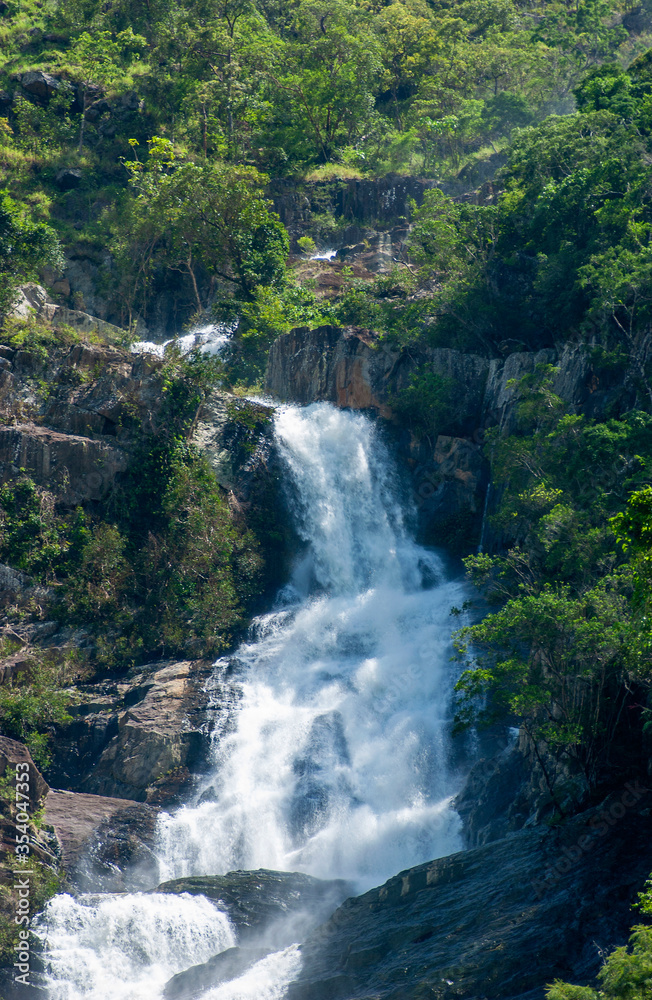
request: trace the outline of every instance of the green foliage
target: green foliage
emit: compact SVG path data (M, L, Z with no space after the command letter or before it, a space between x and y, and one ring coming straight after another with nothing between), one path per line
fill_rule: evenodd
M125 299L131 313L136 306L146 316L148 294L153 275L162 269L180 271L188 276L192 285L198 310L203 309L198 282L200 271L222 281L248 299L258 285L281 286L285 276L285 263L289 250L288 236L264 195L265 176L252 167L235 167L223 164L201 163L178 159L170 141L155 137L150 143L148 160L145 166L135 159L126 162L135 196L109 215L109 223L113 234L110 246L121 266L121 284L116 291ZM135 272L126 262L137 258L140 264Z
M546 584L536 593L512 599L499 611L486 617L481 623L461 629L458 635L459 649L466 653L472 645L474 666L464 671L455 688L459 695L458 725L487 724L506 717L516 717L534 741L543 740L552 751L579 763L590 785L601 777L622 708L626 670L624 653L626 601L610 580L574 599L566 586L556 590Z
M652 989L652 929L649 925L638 924L632 928L629 947L619 947L609 954L598 976L600 987L596 989L571 985L558 980L546 989L546 1000L647 1000ZM644 914L652 911L652 894L649 890L640 894L638 907Z
M144 605L140 615L146 648L161 648L163 652L183 651L202 655L214 653L223 648L237 627L243 624L243 603L255 593L262 562L254 539L250 532L239 530L233 522L226 498L217 483L205 456L175 453L168 485L162 499L162 510L168 521L161 533L150 533L140 564L144 594Z
M83 526L74 546L74 562L59 564L60 580L57 613L62 620L93 624L96 635L95 660L104 670L119 671L139 661L142 655L210 655L224 648L242 625L248 604L261 585L263 562L255 536L233 514L206 457L189 448L187 441L201 404L223 373L218 359L197 352L185 357L173 351L167 358L161 377L164 399L160 433L144 439L120 485L104 507L103 519Z
M325 300L318 301L310 287L288 281L284 287L278 288L262 285L256 286L246 300L238 299L214 304L213 310L217 318L238 323L236 332L225 360L225 376L232 385L242 383L251 385L263 381L269 348L276 338L294 328L302 326L313 328L329 323L337 323L333 307Z
M51 759L50 739L54 726L71 721L67 710L74 698L68 686L76 671L53 659L35 658L29 661L27 669L0 687L0 728L4 734L27 745L36 764L43 769L47 767Z
M444 423L450 425L454 420L455 381L432 372L424 371L413 374L407 387L390 398L390 404L395 413L410 426L417 437L426 437L432 442L441 430Z
M57 512L55 495L38 487L26 475L13 484L0 487L0 559L38 579L48 580L55 572L64 570L67 563L74 555L85 535L84 519L80 510L72 519L67 519Z
M383 315L397 341L406 342L426 324L434 341L493 352L507 341L545 343L582 323L590 309L590 322L611 328L645 303L646 232L622 225L629 211L645 224L644 185L632 172L651 134L652 106L644 56L622 71L646 42L624 29L621 3L588 0L575 8L540 0L526 9L515 2L450 4L408 0L368 5L355 0L280 2L276 0L114 0L110 4L81 0L41 5L28 0L0 22L0 71L6 80L29 69L46 69L61 82L55 93L16 100L0 124L0 168L17 200L45 223L50 220L71 247L81 242L110 247L114 265L104 279L126 324L148 316L153 296L172 277L181 323L212 300L218 283L249 299L258 285L280 287L287 253L286 234L264 198L265 177L296 177L322 165L345 176L406 172L434 178L455 193L479 186L487 171L487 157L502 153L514 135L521 150L512 157L539 160L536 143L556 155L561 118L548 118L542 134L536 125L552 113L571 112L574 93L582 115L568 115L572 127L583 117L595 158L588 166L581 150L564 155L562 173L541 199L514 175L508 181L511 201L499 206L446 205L429 195L412 243L423 285L436 293L414 322L406 306ZM56 183L58 171L74 162L84 171L78 191L62 191ZM599 238L613 225L629 235L625 241ZM610 201L621 197L627 208L619 217ZM592 202L588 188L598 184L598 199ZM610 246L616 247L614 260L602 258ZM133 182L125 191L125 164Z
M35 277L38 268L47 264L56 265L60 264L62 259L60 246L53 230L44 224L31 222L6 192L0 191L0 322L4 317L13 303L17 285L22 281Z
M420 279L438 282L430 307L441 337L452 336L463 347L465 335L490 354L521 344L530 349L550 345L575 334L597 336L606 349L622 348L635 371L639 395L650 400L650 363L646 349L638 350L650 319L650 217L646 195L649 171L647 164L649 83L637 85L634 74L605 65L593 71L577 91L581 113L548 118L540 124L515 130L503 179L505 190L496 207L457 205L438 191L428 192L422 207L415 214L415 226L411 238L411 256L420 268Z
M551 389L556 370L542 364L512 387L518 401L516 432L506 437L493 432L487 440L494 482L500 484L499 501L490 519L491 529L501 540L502 552L468 557L465 562L472 579L500 609L457 633L458 648L468 664L457 685L459 727L513 718L550 754L580 768L591 787L609 779L610 772L631 763L622 748L627 745L627 713L623 712L634 690L649 683L651 661L647 617L650 591L648 523L652 509L648 483L652 474L651 415L634 411L620 419L596 423L563 412L560 400Z

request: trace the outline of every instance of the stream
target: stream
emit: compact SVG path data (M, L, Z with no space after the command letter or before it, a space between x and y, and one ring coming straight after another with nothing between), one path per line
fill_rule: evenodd
M378 885L401 870L461 849L459 819L450 804L458 785L449 735L452 684L450 608L465 601L465 583L449 579L441 557L414 542L409 526L411 512L393 460L373 420L320 402L307 407L282 406L275 413L275 440L287 473L290 508L303 545L291 579L278 595L273 608L253 621L246 643L214 666L216 684L235 665L239 697L230 724L214 744L211 767L190 803L158 819L159 882L183 876L265 868L300 872L326 879L345 879L356 894ZM43 941L48 995L54 1000L158 1000L169 977L233 946L238 939L228 917L202 896L136 893L59 895L49 902L35 929ZM300 926L295 944L260 960L244 974L204 994L207 1000L278 1000L300 968Z

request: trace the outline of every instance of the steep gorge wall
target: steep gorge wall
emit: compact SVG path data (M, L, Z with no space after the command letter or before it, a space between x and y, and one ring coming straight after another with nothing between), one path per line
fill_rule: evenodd
M317 401L329 401L341 407L371 411L386 420L398 438L398 451L411 470L422 536L428 542L437 544L446 538L448 546L461 551L472 549L479 541L489 470L482 446L487 428L497 425L509 433L516 419L517 388L512 384L533 371L538 364L552 364L558 368L552 387L572 412L581 412L591 416L604 414L608 408L624 404L622 386L602 385L594 372L589 351L578 345L567 344L561 351L518 352L497 360L446 348L413 347L401 350L354 328L322 327L316 329L298 328L278 338L270 350L265 389L275 397L305 404ZM452 404L435 437L417 438L394 420L394 400L409 385L414 374L426 371L442 377L452 388Z

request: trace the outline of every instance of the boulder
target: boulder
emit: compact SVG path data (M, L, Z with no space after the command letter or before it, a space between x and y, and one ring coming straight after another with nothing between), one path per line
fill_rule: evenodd
M214 390L202 407L191 443L206 453L221 486L240 495L250 495L252 483L261 464L265 465L269 461L272 449L271 421L274 410L270 407L240 399L220 390Z
M103 115L111 111L111 106L106 99L100 99L89 106L85 112L85 116L88 121L95 122L99 120Z
M122 339L125 335L125 331L121 328L107 322L102 319L80 310L69 309L64 306L56 306L52 312L52 316L48 316L55 327L66 325L71 327L81 333L97 333L110 339ZM70 283L67 276L64 280L69 290Z
M18 287L17 300L11 312L12 317L19 319L27 319L32 315L40 316L43 312L45 308L51 301L45 288L35 283L31 282Z
M171 978L165 986L163 993L164 1000L194 1000L205 992L240 976L259 960L269 954L270 948L261 949L234 947L214 956L205 963L189 968Z
M207 710L202 687L212 672L212 665L206 661L183 661L151 664L138 669L126 684L121 685L124 706L118 716L118 731L109 741L90 773L81 780L80 790L100 795L132 799L139 802L167 803L177 800L180 791L191 779L191 771L197 769L206 756L210 741L207 729Z
M157 811L150 806L128 800L61 790L51 790L46 803L45 822L54 828L60 846L62 866L77 888L82 891L123 891L129 888L150 888L156 881L158 866L153 850ZM129 882L127 886L123 872L129 871Z
M638 918L630 908L652 869L652 792L633 779L613 798L561 826L523 830L508 838L401 872L382 886L347 901L302 944L302 971L286 993L288 1000L351 1000L362 997L386 1000L433 997L448 1000L543 1000L545 985L557 977L581 983L591 981L599 969L604 952L626 942L631 924Z
M202 895L214 902L217 907L227 913L237 933L239 942L246 945L254 944L279 949L296 941L328 914L343 900L351 888L342 880L324 881L302 873L280 872L260 869L255 871L237 871L219 876L189 876L164 883L157 888L156 892Z
M61 89L62 85L61 81L55 77L42 71L29 71L23 74L20 81L24 91L31 95L43 100L47 100Z
M34 663L34 657L29 652L22 650L0 660L0 684L6 684L21 676L29 674L30 670Z
M105 496L111 488L117 475L127 468L127 455L121 450L91 438L64 434L28 422L9 427L0 427L0 483L14 480L23 468L40 485L51 488L54 480L62 490L64 502L74 505L84 499L98 500Z

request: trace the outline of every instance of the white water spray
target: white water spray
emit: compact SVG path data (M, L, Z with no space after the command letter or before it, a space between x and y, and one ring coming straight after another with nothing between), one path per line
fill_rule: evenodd
M167 347L173 344L177 346L181 354L187 354L194 349L198 349L207 354L219 354L228 342L234 331L234 327L219 323L214 323L194 328L186 334L160 342L148 341L137 341L132 344L131 349L132 353L147 353L156 355L163 358Z
M203 897L140 893L136 894L98 896L86 895L76 900L66 894L57 896L48 904L35 929L44 938L50 971L48 976L51 1000L150 1000L159 996L167 980L179 971L206 961L213 955L235 945L235 937L228 918Z
M216 874L259 867L304 872L324 878L347 878L361 891L380 883L398 871L459 849L459 819L449 805L454 788L449 765L448 719L452 679L450 665L451 605L463 603L463 584L447 581L439 558L414 543L406 529L394 467L373 423L366 417L318 403L306 408L286 407L276 413L276 440L294 492L294 513L305 550L275 609L254 622L249 640L236 651L241 692L231 729L215 747L213 773L194 803L159 820L160 880L192 874ZM76 973L77 963L92 968L113 945L61 913L73 905L56 898L46 915L54 1000L141 999L140 984L150 974L149 1000L160 995L159 985L173 966L171 957L162 957L155 973L145 973L160 960L149 953L129 972L135 985L125 992L122 972L108 991ZM265 958L244 975L206 995L211 1000L235 1000L253 997L277 1000L297 972L299 959L295 948ZM125 918L145 897L156 913L168 896L120 896ZM189 959L189 945L175 956L175 970L204 959ZM181 935L189 914L180 908L175 933ZM103 902L78 903L99 914ZM216 677L223 675L227 662L216 663ZM98 957L86 962L85 951Z

